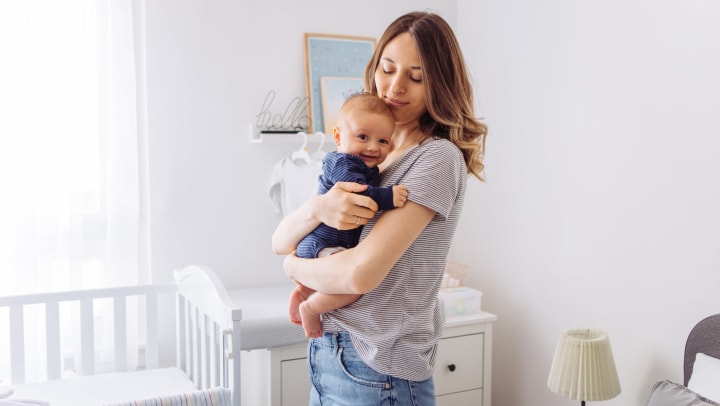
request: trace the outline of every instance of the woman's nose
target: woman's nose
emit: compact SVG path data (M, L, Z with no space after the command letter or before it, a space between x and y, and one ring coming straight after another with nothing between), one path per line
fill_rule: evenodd
M403 94L405 90L405 86L401 78L400 77L396 77L391 83L391 85L390 89L392 94L396 95Z

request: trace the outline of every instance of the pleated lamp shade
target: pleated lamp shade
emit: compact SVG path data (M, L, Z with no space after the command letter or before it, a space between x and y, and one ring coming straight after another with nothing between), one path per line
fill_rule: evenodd
M621 390L608 336L603 331L592 329L566 329L562 333L557 344L547 383L548 387L553 393L568 399L586 401L601 401L613 398L620 394Z

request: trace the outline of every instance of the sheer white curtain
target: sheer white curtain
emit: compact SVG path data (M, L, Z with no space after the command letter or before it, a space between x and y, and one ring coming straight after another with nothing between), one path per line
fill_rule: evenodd
M140 140L136 116L136 74L132 4L131 0L3 0L0 4L0 196L0 295L137 284L139 280L146 280L142 238L141 201ZM103 319L96 321L96 330L102 333Z

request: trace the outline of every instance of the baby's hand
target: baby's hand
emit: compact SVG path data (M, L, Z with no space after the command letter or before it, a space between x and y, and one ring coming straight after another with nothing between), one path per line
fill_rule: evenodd
M403 207L407 200L408 192L406 186L402 185L396 185L392 187L393 191L393 201L394 207Z

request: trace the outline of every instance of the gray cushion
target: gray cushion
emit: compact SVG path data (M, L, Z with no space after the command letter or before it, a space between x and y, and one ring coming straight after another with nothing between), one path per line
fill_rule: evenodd
M719 404L703 397L682 385L665 380L656 383L653 387L650 394L647 399L646 406L720 406Z

